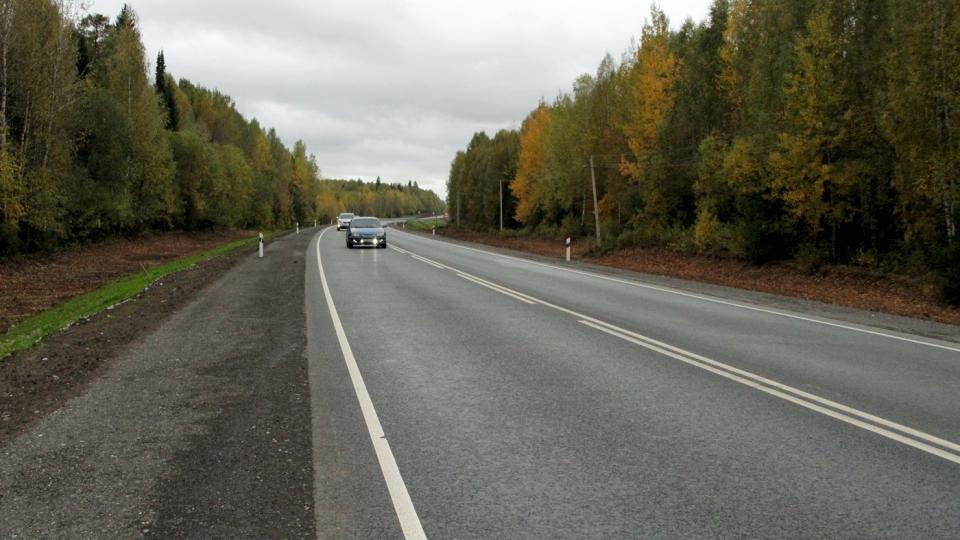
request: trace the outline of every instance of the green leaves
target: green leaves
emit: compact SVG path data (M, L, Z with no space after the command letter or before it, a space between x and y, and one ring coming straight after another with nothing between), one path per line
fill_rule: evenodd
M340 205L322 186L318 164L301 141L288 150L274 130L265 130L255 121L247 121L237 110L230 96L170 76L163 53L159 55L153 79L149 80L137 15L126 5L115 20L94 13L75 23L65 18L63 3L50 0L0 0L0 139L0 255L40 249L54 249L67 243L174 228L247 227L284 227L332 217ZM419 210L435 209L439 203L416 188L408 196L385 195L381 208Z

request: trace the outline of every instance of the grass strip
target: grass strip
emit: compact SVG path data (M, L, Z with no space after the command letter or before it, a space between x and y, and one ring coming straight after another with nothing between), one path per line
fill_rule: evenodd
M446 219L442 218L423 218L406 221L404 227L408 230L430 232L435 225L438 230L446 227L447 223Z
M181 259L162 264L133 275L115 280L98 289L76 297L61 305L24 320L17 324L0 337L0 360L18 351L30 348L47 336L55 333L82 319L92 316L111 306L135 296L158 279L208 260L227 254L241 248L256 246L256 237L239 240Z

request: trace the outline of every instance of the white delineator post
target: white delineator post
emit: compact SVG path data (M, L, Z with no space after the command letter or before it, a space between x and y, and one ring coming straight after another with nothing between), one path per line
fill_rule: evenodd
M436 233L436 229L435 225L432 229L432 234L434 237Z
M566 246L565 252L567 262L570 262L571 258L571 238L567 236L565 244Z
M260 232L258 236L259 252L259 258L263 258L264 254L264 236L262 232Z
M299 234L300 230L299 222L296 222L296 234Z

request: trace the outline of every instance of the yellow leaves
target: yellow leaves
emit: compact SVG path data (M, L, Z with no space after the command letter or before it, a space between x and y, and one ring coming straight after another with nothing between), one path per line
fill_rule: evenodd
M542 104L533 111L523 123L520 136L520 149L518 169L516 178L510 183L510 188L517 200L515 218L522 223L526 223L540 204L540 194L544 180L547 136L551 118L551 109Z
M741 93L743 78L738 69L739 60L743 53L739 42L746 19L748 4L748 0L733 0L725 31L723 43L719 51L721 63L721 69L718 75L718 85L731 104L732 112L736 116L742 112L743 100Z
M268 142L262 130L256 129L253 134L253 142L251 156L251 165L258 174L264 174L269 171L272 165L272 159Z
M812 232L820 231L822 219L827 209L824 200L825 187L830 177L830 167L824 163L816 148L807 144L809 139L784 133L780 137L779 150L771 153L769 161L773 172L774 186L780 190L782 199L786 204L792 215L807 223Z
M853 113L843 101L841 92L842 48L832 28L829 12L814 14L807 22L807 31L796 45L797 63L796 70L787 76L785 92L786 98L783 127L774 151L770 153L769 163L773 176L773 183L791 215L808 228L808 232L815 235L821 232L827 218L834 223L843 220L849 211L848 194L858 185L859 177L867 171L860 160L847 156L844 150L849 143L849 131L845 126L853 119Z
M737 256L743 256L744 252L741 244L738 240L732 225L721 222L714 212L707 208L701 208L698 212L694 230L694 243L700 252L712 254L729 254Z
M626 98L627 117L621 128L635 160L621 162L621 173L639 183L645 177L655 176L651 170L657 166L652 158L659 154L659 137L675 103L675 88L680 72L680 61L669 51L669 31L662 13L653 10L653 23L645 28L641 44L627 78Z

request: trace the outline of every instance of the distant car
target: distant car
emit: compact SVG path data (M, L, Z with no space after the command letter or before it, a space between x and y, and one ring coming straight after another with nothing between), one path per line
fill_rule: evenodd
M352 213L340 213L337 218L337 231L344 229L348 229L352 220L356 216Z
M350 221L346 237L346 247L348 248L368 246L380 248L385 248L387 247L385 230L381 222L376 217L355 217Z

